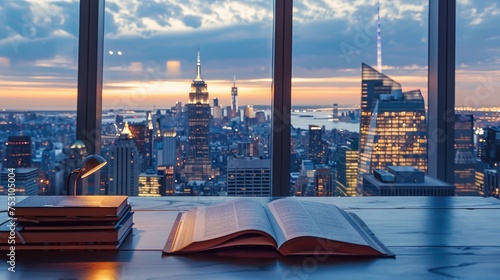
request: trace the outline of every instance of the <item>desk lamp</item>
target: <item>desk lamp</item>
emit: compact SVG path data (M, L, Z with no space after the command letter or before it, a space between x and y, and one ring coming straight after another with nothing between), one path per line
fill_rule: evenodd
M77 173L77 175L74 181L74 191L73 195L76 196L77 182L79 178L83 178L87 177L102 168L108 162L104 158L98 155L92 154L94 155L89 155L85 157L82 161L81 166L83 167L72 170L69 175L67 181L67 195L69 195L69 190L70 178L72 174Z

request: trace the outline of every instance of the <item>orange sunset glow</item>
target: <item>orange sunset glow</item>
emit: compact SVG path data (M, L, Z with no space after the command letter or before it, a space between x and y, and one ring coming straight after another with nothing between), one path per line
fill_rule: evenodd
M104 83L103 96L103 109L138 109L167 108L173 106L176 101L186 102L191 80L187 79L165 80L163 81L140 81L114 82ZM76 110L76 78L73 82L57 83L57 88L51 77L36 77L36 81L20 82L4 81L0 82L1 109L36 110ZM334 103L356 105L360 103L360 77L355 76L347 77L309 78L296 77L292 79L292 100L294 105L318 105ZM500 71L479 71L457 70L456 105L479 106L499 106L498 101L488 94L498 86L495 82L495 77L500 76ZM239 98L241 104L258 105L271 105L271 78L238 80ZM229 105L232 80L212 80L206 78L211 99L218 97L223 107ZM425 71L418 71L418 76L392 75L388 73L394 80L401 81L404 90L420 89L427 100L427 77ZM473 104L465 104L470 102L470 96L476 94L479 100L475 100Z

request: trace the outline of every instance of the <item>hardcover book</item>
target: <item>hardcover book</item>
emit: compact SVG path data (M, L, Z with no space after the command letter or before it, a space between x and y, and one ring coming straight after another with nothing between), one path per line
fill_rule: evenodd
M127 205L127 196L30 196L15 205L15 216L20 217L104 217L108 216L113 217L118 217L120 213Z
M220 204L208 206L200 206L178 215L163 250L164 254L182 254L199 252L211 250L232 248L241 251L244 256L245 249L255 249L255 247L272 248L284 256L291 255L310 255L314 254L366 256L395 256L375 236L362 220L354 214L346 212L334 205L307 201L294 198L277 199L265 205L254 199L248 198L242 198Z

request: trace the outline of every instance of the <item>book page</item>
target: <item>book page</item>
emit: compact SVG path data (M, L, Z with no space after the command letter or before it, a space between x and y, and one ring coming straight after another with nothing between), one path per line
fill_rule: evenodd
M316 237L363 245L368 245L358 232L343 215L336 206L327 204L303 201L296 199L278 199L268 204L269 210L275 218L286 240L289 240L297 237L306 236ZM279 239L278 246L282 245L285 242Z
M274 238L274 233L268 219L264 209L261 203L254 199L245 199L243 198L224 203L211 206L198 207L197 210L193 241L195 242L213 239L241 231L248 230L259 230L267 233Z

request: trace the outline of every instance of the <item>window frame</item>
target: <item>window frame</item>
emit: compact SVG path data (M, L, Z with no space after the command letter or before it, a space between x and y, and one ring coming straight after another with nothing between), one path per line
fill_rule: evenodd
M454 169L453 154L454 135L453 131L455 98L455 34L456 0L429 0L429 29L428 112L429 128L428 155L429 175L453 184ZM275 0L274 7L272 106L272 140L271 144L272 176L272 196L289 196L290 156L291 96L293 0ZM104 34L104 0L80 0L80 21L78 73L77 138L84 141L90 154L100 154L102 102L103 48Z

